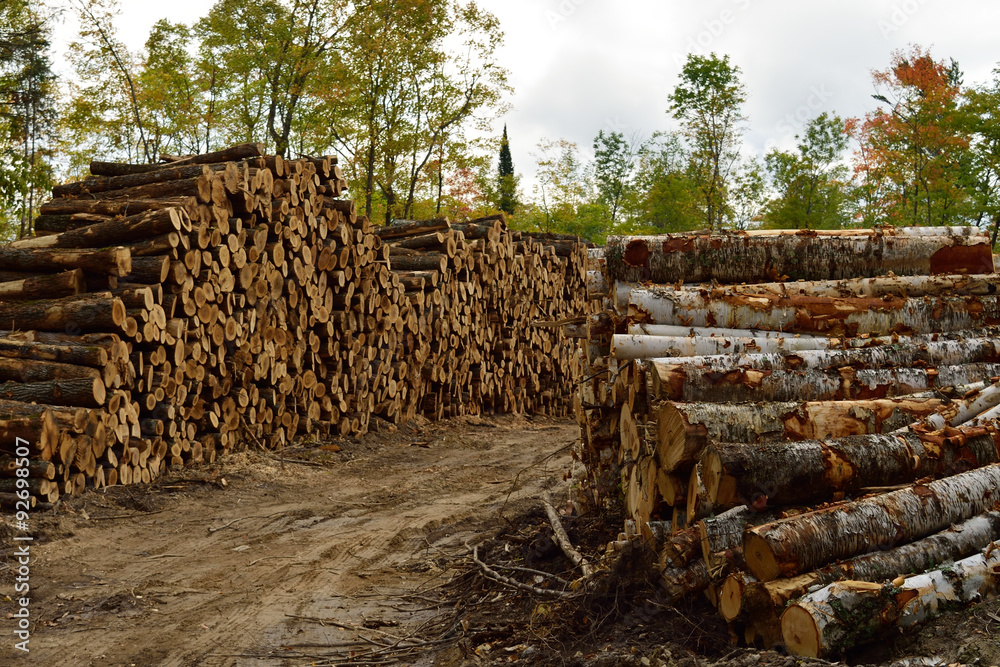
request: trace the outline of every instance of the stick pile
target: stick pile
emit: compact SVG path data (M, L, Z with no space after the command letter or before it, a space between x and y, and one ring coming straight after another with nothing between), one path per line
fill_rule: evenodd
M614 501L620 484L628 517L623 540L635 534L655 544L661 556L663 591L675 601L702 592L749 643L782 644L797 655L830 656L937 613L939 601L968 603L993 592L1000 565L992 543L1000 538L1000 402L999 277L994 271L989 239L972 228L885 229L832 232L751 232L610 238L603 263L592 260L590 285L604 292L603 304L589 315L588 370L576 404L584 440L579 454L587 471L583 498L594 505ZM946 577L931 568L963 558Z
M33 453L30 494L43 502L93 486L149 482L169 466L213 460L221 454L252 444L274 449L297 439L366 432L373 417L396 424L420 414L435 418L467 414L522 412L567 414L583 365L577 341L549 325L586 310L586 249L576 238L537 237L508 230L502 217L452 224L448 220L408 221L377 229L342 196L346 185L334 158L284 160L250 144L152 166L92 162L94 178L57 187L36 223L37 235L0 249L0 452L12 453L16 436L29 440ZM0 494L14 489L0 478Z

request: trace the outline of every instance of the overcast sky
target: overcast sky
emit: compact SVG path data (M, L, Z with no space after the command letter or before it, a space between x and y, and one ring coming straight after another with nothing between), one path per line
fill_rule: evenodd
M514 93L511 111L497 123L497 133L507 122L516 170L528 174L534 171L530 154L540 139L569 138L588 153L599 129L646 133L675 127L667 114L668 98L688 52L726 54L740 69L749 95L746 110L750 120L746 146L760 155L770 146L790 147L803 121L825 111L847 117L860 116L873 107L870 71L887 68L892 51L915 43L930 48L936 59L956 58L965 73L966 84L986 82L1000 59L1000 3L981 0L571 0L478 0L480 5L498 15L507 36L498 60L510 70ZM162 17L191 23L209 10L212 0L123 0L120 33L133 48L140 48L153 22Z

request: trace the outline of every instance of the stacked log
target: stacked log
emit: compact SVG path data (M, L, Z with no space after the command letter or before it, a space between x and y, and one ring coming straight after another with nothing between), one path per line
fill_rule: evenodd
M13 436L30 439L35 461L50 462L31 483L31 493L45 501L92 486L149 482L170 466L204 462L243 446L277 449L295 440L365 432L374 418L396 424L420 414L435 418L467 414L514 412L567 414L582 367L577 343L556 324L586 309L586 251L577 238L538 238L509 230L502 217L454 223L447 220L405 221L377 229L342 196L346 185L334 157L287 160L264 155L261 145L247 144L206 155L188 156L155 166L92 162L93 178L56 187L36 223L37 235L0 248L0 327L11 331L0 332L0 429L12 437L0 440L0 454L12 454Z
M742 638L769 646L783 644L797 655L830 656L933 615L939 600L969 603L993 592L998 567L992 545L1000 535L995 509L1000 499L1000 362L998 288L989 239L973 228L886 228L829 232L768 231L609 238L601 277L589 281L604 291L588 319L587 377L576 404L583 437L579 454L587 470L583 500L596 505L622 500L628 517L624 535L640 535L656 544L661 556L661 589L672 600L703 592ZM951 559L960 561L944 575L930 568Z

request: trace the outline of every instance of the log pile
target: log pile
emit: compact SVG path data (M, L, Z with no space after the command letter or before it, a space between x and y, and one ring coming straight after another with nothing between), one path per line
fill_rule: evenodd
M581 501L592 506L623 501L627 518L622 539L644 539L660 552L662 590L672 601L703 593L731 625L734 635L770 647L781 643L797 655L832 656L938 613L940 604L967 604L994 593L1000 568L993 545L1000 537L1000 299L989 239L973 228L885 228L829 232L767 231L610 238L602 259L594 261L589 283L599 299L588 318L587 371L576 404L583 440L578 454L586 470ZM956 560L945 572L932 568Z
M54 198L42 206L35 235L0 249L0 455L12 454L16 436L30 441L32 450L31 496L46 503L91 486L148 482L170 466L203 462L247 445L276 449L294 440L365 432L373 418L395 424L420 415L438 419L455 415L512 412L567 414L583 368L578 341L552 325L586 310L586 249L579 240L522 234L508 229L502 216L454 224L448 220L404 221L378 229L342 196L347 185L334 158L288 160L263 154L261 145L249 144L151 166L92 162L92 179L54 187Z

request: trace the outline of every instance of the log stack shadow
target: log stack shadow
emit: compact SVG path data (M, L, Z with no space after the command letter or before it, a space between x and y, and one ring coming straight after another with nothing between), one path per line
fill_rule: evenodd
M1000 507L1000 338L1000 277L994 271L990 240L974 228L884 228L836 231L760 231L610 238L603 257L591 257L589 284L599 298L588 317L587 377L576 400L586 478L580 481L580 500L588 506L623 501L628 519L621 540L640 539L655 545L661 557L661 590L672 602L703 593L743 640L771 647L780 644L799 655L831 656L937 614L947 604L966 604L994 593L1000 560L997 511ZM942 576L941 564L959 561Z
M92 162L93 178L56 187L36 223L36 236L0 247L0 454L11 457L18 437L31 447L30 502L50 502L93 486L150 482L171 466L207 462L241 447L280 448L293 441L364 433L376 421L395 425L422 415L430 418L501 413L568 414L583 367L581 342L556 325L586 312L586 247L578 238L520 233L508 228L502 216L454 223L446 219L374 225L344 196L346 183L334 157L285 160L264 154L261 145L247 144L150 166ZM0 461L0 493L23 491L5 471L16 467L8 457Z

